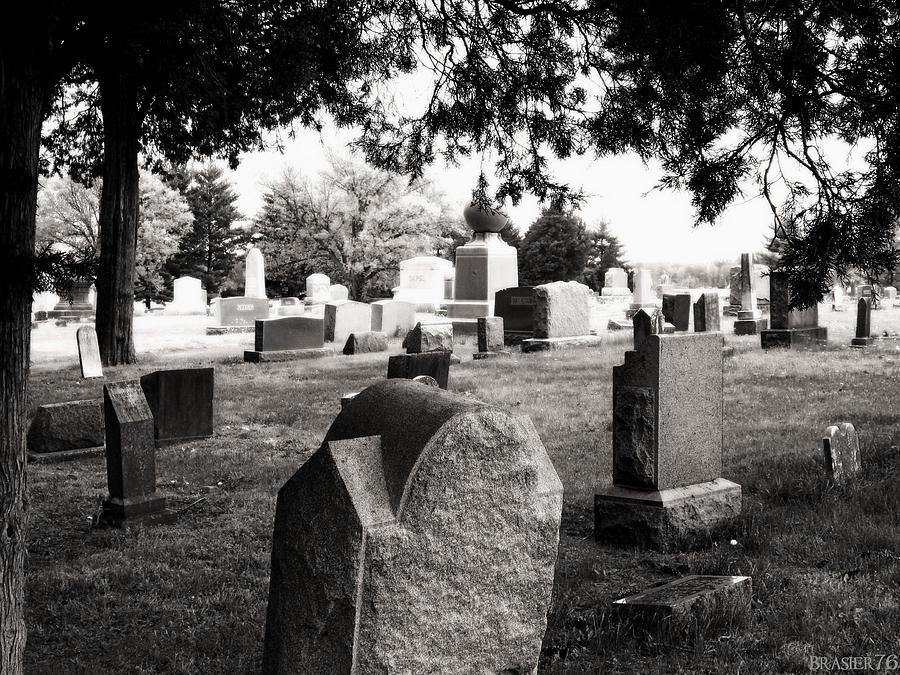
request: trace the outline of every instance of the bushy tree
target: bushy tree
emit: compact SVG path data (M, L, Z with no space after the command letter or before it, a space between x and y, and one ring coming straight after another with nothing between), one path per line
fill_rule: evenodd
M262 208L255 221L256 243L267 257L267 277L283 292L298 291L306 276L315 272L327 273L334 283L344 283L348 288L352 299L363 300L389 289L395 282L401 260L418 255L428 254L449 244L448 234L462 217L451 214L444 198L429 184L421 180L411 182L398 175L372 168L358 158L331 156L329 169L314 180L304 180L289 170L267 189Z
M193 224L181 239L178 249L167 261L166 268L172 277L189 276L199 277L209 293L217 293L234 265L236 258L243 250L249 240L249 232L236 224L242 217L236 206L237 196L220 167L210 163L196 169L182 169L173 180L184 196L193 216Z
M581 280L590 249L590 238L583 220L573 212L565 211L558 207L545 208L527 231L518 250L519 276L521 285L536 285L556 281Z
M612 234L609 224L605 220L601 220L597 229L588 231L589 246L584 274L584 282L594 290L600 291L605 283L605 274L611 268L619 267L630 273L631 268L625 260L623 247L616 236Z

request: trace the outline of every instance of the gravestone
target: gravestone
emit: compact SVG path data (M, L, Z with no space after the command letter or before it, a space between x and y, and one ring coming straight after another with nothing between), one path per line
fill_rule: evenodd
M894 301L897 299L897 288L892 286L888 286L883 288L883 296L884 300L888 302L888 306L892 306Z
M872 343L874 339L871 335L871 299L868 297L861 297L857 304L856 336L851 340L851 347L865 347Z
M622 268L614 267L608 269L604 276L604 285L601 291L601 296L620 296L624 297L631 296L631 292L628 287L628 277L627 272Z
M103 377L103 373L97 335L94 326L82 326L77 329L76 335L81 373L82 379Z
M856 292L859 298L868 298L870 299L874 297L874 286L870 284L861 284L856 286Z
M415 307L414 303L398 300L381 300L371 303L371 319L370 330L384 333L387 337L392 338L407 334L416 324L415 315Z
M364 389L341 410L320 448L279 491L276 511L262 672L270 673L443 673L448 675L536 673L553 585L562 502L562 486L530 419L462 396L410 382L391 380Z
M523 340L521 348L523 352L559 349L583 345L599 345L600 337L590 334L590 305L592 294L588 287L575 281L545 283L535 287L534 326L534 338Z
M324 347L325 327L325 320L321 317L306 315L259 320L255 325L255 333L254 350L245 350L244 361L257 363L271 361L284 361L317 357L331 354L333 350Z
M787 274L773 271L770 275L770 329L760 331L762 348L790 348L794 346L823 344L827 342L827 328L818 326L818 305L803 309L790 308L791 297Z
M690 311L691 307L690 294L668 294L662 296L662 311L665 321L670 323L674 326L676 331L684 332L689 330L690 320Z
M270 310L267 298L233 297L221 298L216 302L216 324L221 327L253 327L257 320L268 318Z
M741 306L741 282L742 278L741 271L741 266L729 267L729 306L734 307L739 309Z
M758 307L756 288L757 284L757 276L753 263L753 257L751 253L742 253L741 258L740 280L741 286L741 301L737 319L734 325L734 334L739 335L754 335L767 327L767 321L761 314Z
M343 355L353 355L367 353L382 352L388 350L388 343L387 338L384 333L369 331L352 334L348 338L344 346L343 351Z
M88 279L76 279L72 281L71 295L63 294L56 305L47 312L47 317L60 320L70 319L75 320L88 319L94 316L95 310L91 295L92 282Z
M473 359L480 360L499 357L510 357L510 352L505 350L503 318L494 316L496 317L480 317L477 321L477 352L473 354Z
M330 342L344 343L351 333L369 331L371 323L371 310L368 304L354 301L343 301L341 302L330 302L325 305L324 319L325 341Z
M634 274L634 288L633 299L629 313L632 314L638 310L645 307L656 307L658 303L653 287L652 275L649 269L637 269Z
M279 303L277 309L277 314L280 316L302 316L304 313L304 304L296 297L285 297L279 299Z
M741 486L721 478L723 431L723 336L719 333L648 335L639 340L635 350L626 352L624 365L613 367L613 485L595 497L595 534L599 540L647 546L661 550L693 545L706 537L710 529L739 515L741 508Z
M245 287L244 296L248 298L266 298L264 260L262 252L257 247L251 247L246 256L245 271Z
M186 369L160 370L141 376L140 384L154 418L154 434L157 444L191 440L212 437L213 430L214 368L188 368Z
M832 288L832 296L833 302L832 307L833 311L844 311L843 304L845 294L843 288L840 283L835 283Z
M438 382L438 386L442 389L448 389L449 371L451 359L451 353L447 351L434 351L434 352L393 355L389 357L387 378L413 379L418 376L425 375L432 377Z
M419 321L403 340L402 346L406 349L408 354L441 351L451 352L453 348L453 328L451 324L423 324Z
M57 453L88 448L96 448L104 445L103 399L89 399L42 405L37 409L28 429L26 444L29 451L35 453Z
M614 601L613 606L619 616L630 619L634 624L655 629L672 627L673 623L692 617L701 625L711 623L717 625L738 625L749 617L752 598L752 578L747 576L688 575L655 587L643 592Z
M306 296L304 301L306 305L315 304L324 304L331 301L330 288L331 284L330 279L326 274L316 273L306 277Z
M655 334L661 334L665 332L664 328L665 324L661 311L651 307L644 307L637 311L632 320L633 332L633 349L638 350L648 335Z
M503 319L504 325L504 336L506 344L516 344L522 340L533 336L534 328L534 315L535 295L533 287L525 286L503 289L495 292L495 315Z
M339 284L334 284L329 286L330 302L336 302L347 301L349 298L349 290L345 285Z
M413 307L422 311L433 311L453 294L446 294L446 277L453 272L453 263L448 260L433 256L420 256L401 261L399 265L399 285L392 290L394 300L412 303Z
M166 313L179 314L196 314L205 315L207 310L206 293L202 288L201 280L190 276L177 277L173 282L173 301L166 308Z
M694 332L716 332L720 331L720 322L719 295L715 292L704 292L698 298L693 306L694 328Z
M102 504L102 520L109 524L118 525L134 519L144 519L165 511L166 499L156 492L156 452L153 415L138 380L127 381L108 383L104 386L104 416L106 448L107 477L109 496Z
M842 485L857 476L861 470L859 442L856 430L851 423L842 423L838 426L829 426L826 430L823 445L826 472L835 484Z

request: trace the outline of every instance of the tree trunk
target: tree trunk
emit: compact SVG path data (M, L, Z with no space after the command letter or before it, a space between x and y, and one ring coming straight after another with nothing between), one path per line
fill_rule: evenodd
M25 62L30 55L8 43L0 48L0 443L0 674L15 675L23 673L23 659L26 637L24 614L24 588L25 534L27 521L25 436L28 369L29 365L35 224L41 127L43 112L43 93L40 88L41 72Z
M101 72L99 79L104 133L103 179L99 218L99 241L100 247L97 295L96 327L102 363L107 366L135 362L132 325L139 198L138 152L141 123L137 105L137 92L128 74L114 69L110 72Z

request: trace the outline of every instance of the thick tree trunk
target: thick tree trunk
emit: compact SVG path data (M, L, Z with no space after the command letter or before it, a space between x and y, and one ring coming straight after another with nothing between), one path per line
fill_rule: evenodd
M106 365L133 363L135 359L132 328L139 199L138 153L141 122L137 107L137 93L129 76L112 68L112 72L102 73L99 77L104 134L103 180L99 219L99 241L100 247L97 295L96 327L102 362Z
M29 364L35 223L43 97L40 73L21 60L22 54L7 43L0 53L0 674L15 675L23 673L23 659L26 637L24 614L24 585L25 535L27 520L25 435L28 368Z

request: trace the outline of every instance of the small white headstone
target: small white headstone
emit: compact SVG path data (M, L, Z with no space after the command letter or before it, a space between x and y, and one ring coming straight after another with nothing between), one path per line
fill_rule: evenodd
M80 326L76 333L82 377L83 379L103 377L103 373L97 335L94 326Z

